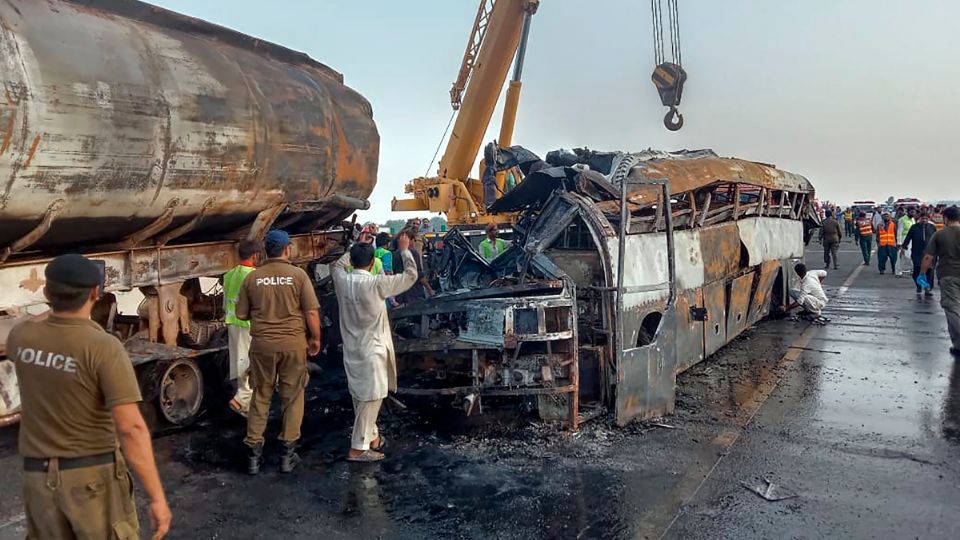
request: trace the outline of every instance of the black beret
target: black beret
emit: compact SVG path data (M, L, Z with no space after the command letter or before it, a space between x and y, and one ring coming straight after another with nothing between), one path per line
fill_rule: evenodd
M67 254L56 257L46 266L45 273L46 280L77 287L94 287L100 285L102 281L100 269L94 262L79 254Z

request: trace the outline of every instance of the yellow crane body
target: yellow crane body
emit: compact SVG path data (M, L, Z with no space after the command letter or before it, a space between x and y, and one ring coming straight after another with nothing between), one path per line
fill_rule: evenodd
M490 4L490 0L481 0L480 7L458 80L451 92L452 105L459 110L439 166L437 176L416 178L405 186L405 192L414 196L409 199L393 199L393 211L424 211L445 213L450 225L464 225L508 221L510 216L492 216L485 212L483 201L483 188L479 180L469 178L511 65L516 55L515 75L508 88L498 144L509 145L513 134L521 88L520 75L523 48L520 44L529 28L530 17L537 9L540 0L497 0ZM496 180L501 194L504 189L504 176L501 172ZM458 98L462 88L463 100Z

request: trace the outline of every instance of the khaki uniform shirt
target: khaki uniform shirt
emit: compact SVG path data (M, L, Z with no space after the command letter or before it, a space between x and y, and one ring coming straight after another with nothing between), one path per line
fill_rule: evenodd
M142 401L132 363L120 341L89 319L66 318L51 314L47 319L26 321L11 329L6 346L7 354L14 362L21 393L22 411L19 439L20 452L24 457L47 458L73 458L113 452L117 444L111 409L116 406Z
M303 350L307 349L304 311L319 309L319 303L312 282L306 272L289 262L279 259L268 259L264 264L245 278L237 304L236 311L238 318L251 320L251 351L261 353L271 353Z
M842 237L842 229L838 221L831 217L824 220L822 224L821 235L824 244L836 243L840 241Z

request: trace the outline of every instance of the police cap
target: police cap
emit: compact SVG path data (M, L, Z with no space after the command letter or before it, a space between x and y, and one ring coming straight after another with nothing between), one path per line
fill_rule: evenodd
M285 231L277 229L269 231L265 238L265 246L269 249L272 247L284 247L290 244L291 240L289 234Z
M102 283L101 271L94 262L79 254L67 254L56 257L46 266L45 274L46 280L72 286L94 288Z

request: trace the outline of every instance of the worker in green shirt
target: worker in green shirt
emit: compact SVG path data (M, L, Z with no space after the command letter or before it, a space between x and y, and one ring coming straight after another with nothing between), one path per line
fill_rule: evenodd
M236 307L242 285L247 275L256 269L255 261L262 249L258 242L248 240L240 243L238 250L240 263L223 275L223 303L228 334L228 347L230 363L230 380L237 379L237 392L229 403L230 409L245 417L248 413L252 396L252 389L249 382L249 351L251 342L250 321L237 318Z
M898 277L904 275L904 265L908 273L911 269L912 264L911 253L903 248L910 229L915 223L915 213L913 208L905 210L900 207L897 211L896 226L896 232L898 243L900 246L900 256L898 259L898 264L895 269L895 273Z
M486 226L486 238L480 244L480 248L481 254L485 260L489 262L493 260L505 251L505 242L499 236L497 225L495 223L491 223Z
M389 249L389 244L391 243L392 239L388 232L381 232L376 235L376 243L375 258L381 261L383 273L389 275L393 273L392 253Z

